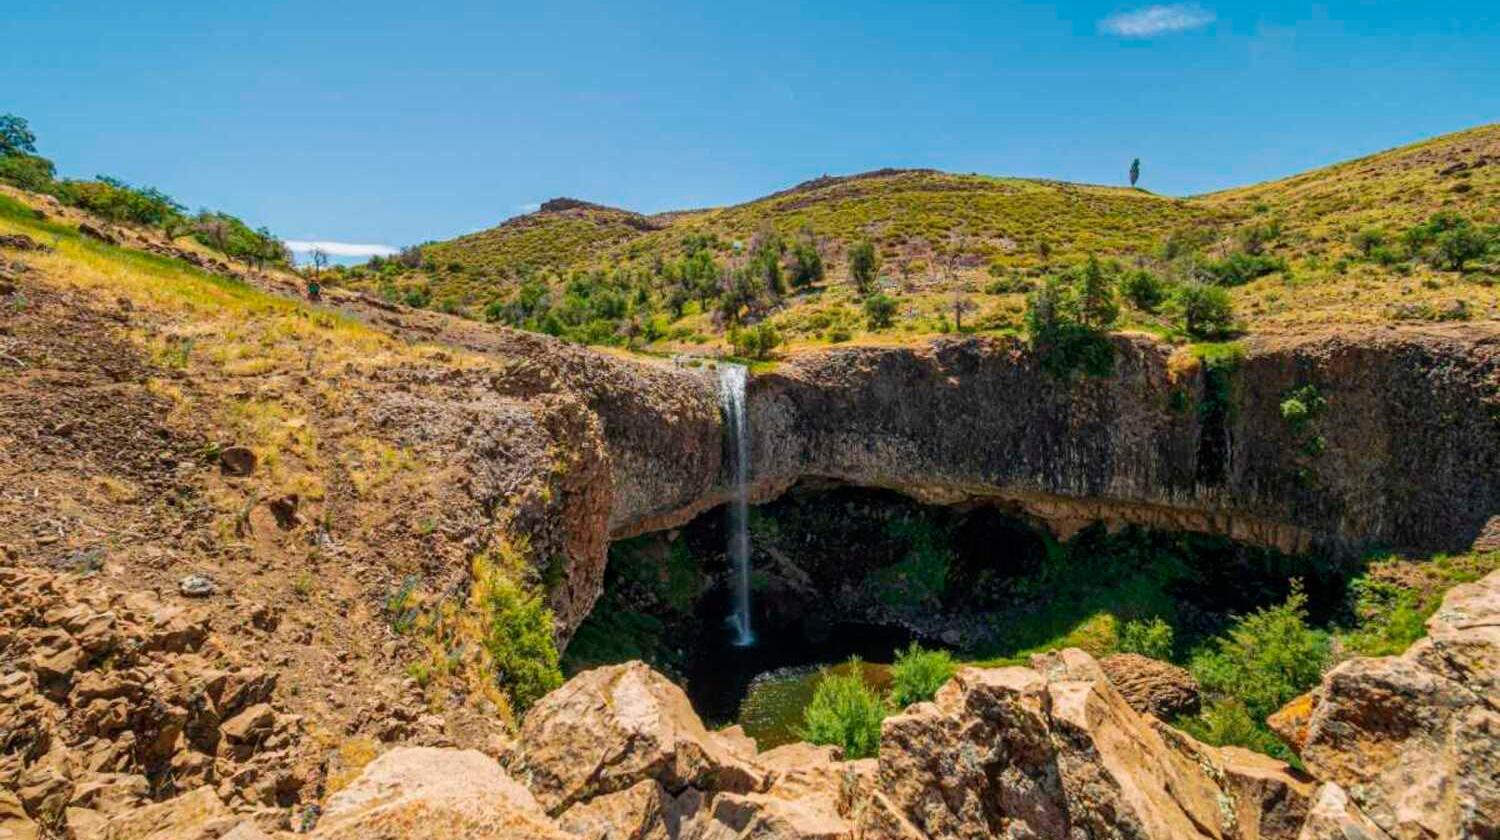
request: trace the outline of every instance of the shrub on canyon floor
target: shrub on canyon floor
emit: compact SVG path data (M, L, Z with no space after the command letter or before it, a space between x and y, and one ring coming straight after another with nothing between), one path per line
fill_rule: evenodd
M1119 651L1133 653L1159 660L1169 661L1172 657L1174 642L1174 631L1171 625L1158 616L1148 620L1131 620L1126 622L1120 630Z
M949 652L945 650L926 650L914 641L906 651L898 651L891 669L890 700L896 707L903 708L913 703L931 700L937 692L956 672L957 666Z
M812 743L839 746L847 760L873 757L878 752L881 724L887 711L887 704L877 691L866 682L863 676L863 664L858 657L852 657L847 664L848 674L825 672L816 689L812 700L804 710L804 723L797 735Z

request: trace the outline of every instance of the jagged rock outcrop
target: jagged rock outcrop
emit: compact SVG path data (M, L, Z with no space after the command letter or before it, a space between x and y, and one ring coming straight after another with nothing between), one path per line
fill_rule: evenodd
M648 780L658 782L674 795L685 790L749 792L765 787L766 774L751 763L753 745L706 730L681 689L641 662L586 671L543 699L528 713L519 737L520 749L506 760L511 772L526 782L548 813L559 814L579 802L622 791Z
M1288 741L1296 747L1311 774L1346 791L1350 806L1393 838L1448 838L1493 836L1500 823L1500 644L1500 573L1492 573L1481 581L1453 588L1427 623L1428 635L1399 656L1350 659L1331 670L1316 690L1274 717ZM1325 810L1340 811L1331 804Z
M528 790L510 778L494 760L479 752L428 748L397 748L373 761L351 785L330 798L313 837L325 840L402 840L419 837L440 837L449 840L567 840L573 836L563 832L547 817Z
M175 826L178 812L164 806L149 812L153 801L198 788L227 819L231 804L246 810L287 805L296 800L313 771L295 754L302 730L300 718L279 712L275 703L276 675L257 667L226 667L211 650L211 633L206 614L167 603L152 592L119 593L93 582L42 570L0 567L0 710L0 791L0 824L23 837L27 822L48 833L68 832L76 838L152 836L157 816Z

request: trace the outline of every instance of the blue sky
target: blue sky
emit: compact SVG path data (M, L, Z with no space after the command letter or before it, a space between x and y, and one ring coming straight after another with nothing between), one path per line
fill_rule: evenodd
M1471 2L1204 2L1195 4L954 2L694 3L293 2L199 3L8 0L0 27L0 109L29 117L44 152L69 176L105 174L160 187L192 206L222 207L289 239L400 245L485 228L550 196L569 195L649 212L746 200L814 176L898 165L1119 184L1132 156L1143 158L1142 186L1167 194L1190 194L1270 178L1500 118L1500 19L1491 0Z

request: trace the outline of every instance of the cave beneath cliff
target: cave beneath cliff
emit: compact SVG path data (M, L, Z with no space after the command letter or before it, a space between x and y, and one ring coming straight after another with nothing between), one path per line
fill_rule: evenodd
M887 663L910 642L950 649L963 660L1001 661L1021 657L1034 649L1071 644L1101 655L1112 652L1128 622L1162 619L1171 625L1181 652L1222 630L1234 615L1285 599L1294 579L1306 589L1315 620L1326 620L1342 606L1349 569L1321 556L1293 556L1197 534L1090 526L1063 543L1015 509L989 502L933 507L892 491L805 480L784 494L751 510L753 620L759 641L751 648L736 648L728 621L732 575L726 556L727 516L723 507L710 510L680 528L640 536L612 544L603 594L565 652L568 671L639 658L669 673L683 685L703 718L717 724L746 721L745 699L769 680L794 680L854 655L873 663ZM784 693L783 706L805 701L805 689Z

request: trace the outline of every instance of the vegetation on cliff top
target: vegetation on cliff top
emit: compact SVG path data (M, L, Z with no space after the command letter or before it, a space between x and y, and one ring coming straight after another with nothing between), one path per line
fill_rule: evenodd
M935 172L890 170L814 181L737 206L648 216L563 199L489 230L419 247L398 258L338 272L338 281L404 300L589 343L665 349L691 348L745 334L745 324L770 323L780 341L794 346L854 340L901 340L948 332L1018 332L1027 327L1028 295L1043 295L1051 281L1096 261L1110 266L1109 288L1129 304L1115 326L1202 338L1229 332L1329 322L1500 318L1500 232L1500 126L1485 126L1270 183L1186 199L1164 198L1139 190Z

